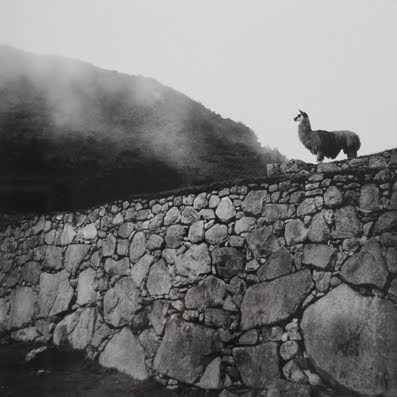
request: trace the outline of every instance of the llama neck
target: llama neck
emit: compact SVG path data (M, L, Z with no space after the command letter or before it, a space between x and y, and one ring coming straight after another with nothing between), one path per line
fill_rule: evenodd
M310 143L312 139L312 131L309 119L305 117L300 123L298 129L298 134L301 141L304 145L306 147L310 146Z

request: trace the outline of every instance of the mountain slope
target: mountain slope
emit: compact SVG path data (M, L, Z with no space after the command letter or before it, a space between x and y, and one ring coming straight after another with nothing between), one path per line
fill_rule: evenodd
M22 190L26 192L41 189L52 201L44 205L57 209L70 209L95 204L113 199L123 199L134 193L149 192L220 180L264 175L266 163L285 159L279 152L261 147L253 131L244 125L222 117L184 95L149 78L127 75L98 68L86 63L55 56L39 56L7 47L0 47L0 182L4 192ZM10 197L7 192L3 197L3 206L7 207ZM23 197L22 206L33 207Z

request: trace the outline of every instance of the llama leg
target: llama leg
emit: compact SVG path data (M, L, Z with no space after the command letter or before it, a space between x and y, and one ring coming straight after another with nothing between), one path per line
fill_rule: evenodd
M318 152L317 155L317 160L319 163L323 162L324 158L324 154L322 152Z
M355 151L353 152L348 152L347 155L348 159L353 159L357 157L357 152Z

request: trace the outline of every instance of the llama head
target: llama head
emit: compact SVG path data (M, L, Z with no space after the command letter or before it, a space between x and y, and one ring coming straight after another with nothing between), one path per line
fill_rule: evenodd
M303 120L304 119L308 119L308 117L307 113L303 112L304 111L299 110L300 113L295 117L294 116L294 121L297 122L299 122Z

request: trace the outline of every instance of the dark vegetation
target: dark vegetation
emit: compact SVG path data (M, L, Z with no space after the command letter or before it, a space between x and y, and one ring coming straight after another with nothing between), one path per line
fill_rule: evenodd
M5 47L0 47L0 210L67 210L86 207L117 199L125 199L133 194L154 192L219 181L260 177L266 173L266 164L286 160L279 152L260 145L254 132L244 125L222 117L184 95L149 78L134 76L103 70L82 62L54 56L40 56Z

